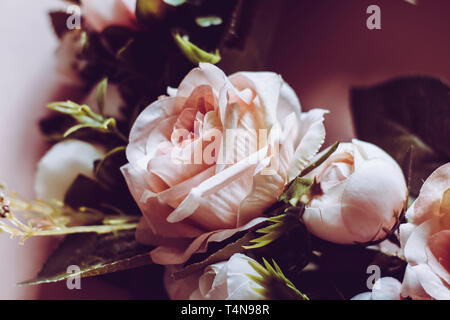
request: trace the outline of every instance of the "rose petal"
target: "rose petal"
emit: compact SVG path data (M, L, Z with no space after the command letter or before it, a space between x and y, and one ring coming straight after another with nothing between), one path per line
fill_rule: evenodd
M405 257L409 264L415 265L420 264L427 263L427 257L426 253L427 239L433 234L439 231L439 225L437 219L432 219L423 223L419 226L414 229L408 239L404 248L404 253Z
M355 241L362 242L366 242L380 239L385 233L381 228L391 229L397 220L394 215L400 213L403 207L406 196L406 185L402 172L387 162L381 159L373 159L365 162L354 172L346 182L346 186L342 196L341 207L342 205L342 218L347 229L354 237Z
M372 292L372 300L400 300L401 298L400 294L401 290L401 283L397 279L390 277L383 277L376 281L373 287Z
M426 180L422 186L419 196L416 200L414 210L414 216L410 217L413 222L418 225L424 221L438 215L443 194L444 191L450 188L450 163L447 163L434 171Z
M264 123L266 129L270 130L277 119L277 113L278 101L283 81L281 77L277 74L269 72L240 72L229 76L230 80L233 84L239 82L243 88L252 88L256 93L259 98L261 105L261 109L259 110L262 114Z
M428 264L435 273L448 284L450 285L450 230L443 230L432 235L428 240L428 246L426 251L428 259Z
M210 86L213 90L215 96L218 96L219 91L224 85L227 80L228 82L226 75L217 67L211 64L207 63L200 63L198 68L196 68L189 72L178 87L177 94L178 97L189 97L194 90L198 87L203 85Z
M301 115L299 127L300 131L299 134L301 138L300 142L295 151L288 175L289 181L293 180L309 163L319 150L325 139L325 129L323 124L324 118L324 114L328 113L328 111L320 109L313 109Z
M427 300L432 299L424 290L418 279L416 274L410 265L407 265L405 272L404 278L402 284L401 292L401 296L406 298L409 297L415 300Z
M242 227L225 230L218 230L206 233L198 237L187 247L175 247L161 246L155 249L150 253L153 262L164 265L179 264L185 263L190 258L192 254L206 252L209 242L220 242L232 236L238 232L247 230L266 220L266 218L256 218Z
M137 118L130 132L129 143L126 150L126 153L129 163L146 171L148 162L150 159L148 154L147 156L147 141L151 132L155 129L162 120L178 114L182 109L186 100L185 98L169 97L154 102L146 108L142 112Z
M416 275L418 280L427 294L428 294L435 299L440 300L450 300L450 290L442 281L431 269L428 265L422 264L415 266L410 267Z

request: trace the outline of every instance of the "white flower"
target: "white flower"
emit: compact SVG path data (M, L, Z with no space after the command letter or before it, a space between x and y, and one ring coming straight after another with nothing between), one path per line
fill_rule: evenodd
M397 221L395 214L400 214L406 201L407 189L403 174L397 163L384 151L372 144L354 139L351 143L341 143L336 151L321 165L305 177L315 178L323 190L323 195L313 199L306 208L303 219L309 231L313 234L325 240L337 243L348 244L356 242L364 243L381 239L386 236L385 230L390 230Z
M63 201L66 192L79 174L94 178L93 167L94 161L103 157L105 153L103 149L82 141L70 139L55 144L44 156L39 162L37 172L35 183L35 190L38 197L42 199Z
M171 299L212 300L264 300L263 296L253 289L262 288L247 276L247 274L258 276L258 274L249 263L252 259L242 254L235 254L227 261L214 264L207 267L201 275L194 275L184 279L175 281L169 277L174 268L166 268L165 285L168 293Z
M385 277L377 280L374 285L371 292L365 292L357 295L350 300L400 300L401 298L400 294L401 290L401 283L397 279L390 277Z

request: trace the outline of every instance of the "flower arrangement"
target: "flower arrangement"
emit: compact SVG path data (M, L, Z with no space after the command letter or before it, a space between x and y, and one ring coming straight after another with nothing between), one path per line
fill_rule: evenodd
M155 264L162 270L161 279L170 299L295 299L304 300L334 297L332 292L356 299L450 299L450 178L448 116L437 120L436 114L450 115L448 86L436 79L420 77L396 79L374 88L355 89L352 93L352 108L359 139L324 146L326 130L323 117L334 116L324 109L316 108L304 111L294 90L280 75L264 71L227 73L227 51L246 59L249 25L248 16L258 5L251 1L207 1L82 0L71 2L80 6L82 14L80 28L68 29L66 22L72 15L61 10L50 14L60 45L57 54L59 72L85 91L83 99L52 102L47 106L52 112L40 122L41 131L51 146L37 165L35 188L37 200L31 201L2 185L0 191L0 229L23 243L30 237L65 236L35 278L21 283L27 285L66 280L75 274L66 272L69 266L79 266L75 276L88 277L120 272ZM408 104L408 96L430 105L422 111L429 122L415 123L416 104ZM374 266L383 272L366 291L367 266ZM346 282L341 290L331 279L337 274L346 274Z

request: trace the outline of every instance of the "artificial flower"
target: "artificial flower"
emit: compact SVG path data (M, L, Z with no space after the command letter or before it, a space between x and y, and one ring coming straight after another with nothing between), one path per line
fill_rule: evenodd
M234 254L228 261L217 263L206 267L203 273L189 276L187 279L175 280L171 279L171 274L174 269L173 267L166 268L164 281L169 297L173 300L183 300L187 299L196 300L263 300L264 296L254 290L262 287L247 276L249 275L258 276L258 274L248 262L254 260L242 254Z
M397 279L390 277L384 277L377 280L373 286L372 291L359 294L352 298L351 300L401 300L401 294L400 296L401 287L401 283Z
M385 238L390 230L396 225L404 207L407 195L407 186L401 169L395 161L384 151L372 144L354 139L351 143L341 143L336 151L323 163L306 176L315 178L321 189L321 194L313 198L307 206L303 215L303 219L309 231L316 236L325 240L341 244L364 243L375 241Z
M68 139L54 145L42 158L39 162L37 168L37 173L35 181L35 191L38 197L42 199L63 201L66 192L71 185L80 174L94 179L94 174L93 169L95 160L100 159L106 154L103 148L78 140L72 139Z
M408 222L400 226L400 240L402 245L404 257L408 263L402 285L402 295L414 299L450 299L450 163L447 163L434 171L423 184L418 197L408 210L406 216Z
M144 216L136 233L138 241L160 246L151 253L153 261L162 264L182 264L194 253L205 250L209 241L222 241L239 231L250 227L261 221L261 213L278 199L285 185L299 174L321 147L325 136L323 121L325 110L315 109L303 114L296 93L279 75L269 72L239 72L228 77L216 66L203 63L188 74L177 89L169 88L168 96L164 96L147 107L138 117L132 128L126 152L129 163L121 167L129 188Z

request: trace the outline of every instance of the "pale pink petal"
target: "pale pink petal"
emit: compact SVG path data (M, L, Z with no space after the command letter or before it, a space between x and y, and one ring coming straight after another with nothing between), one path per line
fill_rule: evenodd
M355 239L354 235L347 230L342 219L340 204L331 204L327 206L313 207L306 207L303 217L306 226L309 232L320 238L331 242L347 244L350 243L354 243Z
M193 188L199 186L203 182L208 179L213 177L215 172L214 166L213 166L184 181L155 195L161 203L165 203L176 209L185 198Z
M164 155L156 156L149 161L148 166L148 171L156 175L170 187L176 186L178 184L208 169L210 166L205 163L196 164L194 163L178 163L174 158L172 154L166 154Z
M447 163L434 171L427 179L421 188L419 196L416 201L414 211L415 215L411 219L415 224L419 224L426 220L438 215L443 194L444 191L450 188L450 163Z
M271 156L270 162L268 166L253 178L253 189L242 202L239 209L238 222L238 226L244 224L254 218L261 215L262 212L273 204L281 194L287 182L287 172L294 153L294 147L293 143L297 132L297 127L295 114L291 113L286 119L285 131L281 133L277 130L279 125L275 124L272 128L268 141L270 147L269 156ZM277 150L273 150L272 146L277 146ZM271 135L275 132L274 136Z
M137 118L131 130L129 138L129 145L127 146L126 153L128 161L134 166L136 166L146 170L149 158L147 154L147 141L151 132L156 128L161 121L165 119L180 113L186 100L183 98L179 98L169 97L156 101L147 107Z
M402 250L402 255L404 258L404 249L409 238L414 230L417 226L411 223L404 223L399 226L399 238Z
M428 240L428 246L426 251L428 259L428 264L435 273L450 286L450 230L443 230L432 235Z
M194 90L198 87L204 85L210 86L213 90L215 96L218 96L219 91L223 86L227 80L226 75L217 67L211 64L207 63L200 63L198 68L196 68L189 72L187 76L183 80L178 88L177 93L177 97L189 97Z
M401 169L396 161L387 153L376 145L356 139L352 139L352 143L355 147L354 158L355 166L356 170L359 166L359 165L368 160L375 159L381 159L389 163L393 167L397 168L398 171L401 171Z
M142 217L140 220L137 228L135 234L136 239L139 243L152 246L168 245L176 247L183 247L189 245L190 242L192 242L192 238L170 237L161 236L154 233L153 232L148 223L146 218Z
M242 254L234 254L229 260L227 264L227 282L228 300L259 300L263 299L263 296L254 290L262 287L257 284L247 276L248 274L258 276L258 274L249 263L250 258Z
M174 238L174 237L189 238L195 238L205 232L204 230L192 224L189 220L177 223L170 223L166 221L167 217L173 210L173 208L167 204L161 202L155 197L150 197L144 200L146 202L139 201L138 204L143 214L146 219L147 223L153 234L163 237Z
M234 84L236 83L241 90L245 88L250 88L254 90L259 98L261 105L259 110L262 114L265 127L270 130L277 119L277 113L278 101L283 81L281 77L277 74L269 72L240 72L230 76L229 79Z
M288 174L289 181L293 180L309 163L320 149L325 139L325 129L323 124L324 118L324 114L328 113L328 111L320 109L313 109L306 113L302 113L299 126L300 131L299 134L301 138L300 142L295 151L294 157Z
M346 182L346 186L342 196L341 207L342 205L342 218L348 231L355 236L355 240L359 242L366 242L379 239L386 234L381 228L391 229L397 220L394 214L399 215L403 207L406 196L406 184L402 172L398 170L389 163L381 159L374 159L364 162L350 177Z
M301 107L300 102L294 90L285 82L283 82L280 93L277 110L277 119L281 126L281 130L284 131L286 130L285 125L285 120L290 114L294 113L297 120L297 124L301 122ZM293 144L297 146L299 144L302 137L298 136L293 140Z
M390 277L383 277L376 281L373 287L372 292L372 300L401 300L400 291L401 293L401 283L397 279Z
M357 295L350 299L353 300L371 300L372 298L372 292L363 292L365 293L361 293Z
M419 281L415 272L410 265L407 265L403 281L402 280L401 296L405 298L409 297L415 300L427 300L432 299L425 291Z
M427 240L430 236L439 231L439 223L437 219L432 219L423 223L414 229L404 247L404 253L405 257L409 264L414 265L427 263L428 259L426 254Z
M223 261L209 266L205 269L203 274L199 280L199 292L200 294L198 298L203 299L210 299L225 300L228 294L227 287L227 276L226 272L227 266L227 262ZM193 300L197 298L196 296L191 296L190 299Z
M237 217L237 208L240 202L250 191L252 186L249 180L251 181L254 172L258 165L257 158L261 158L260 153L264 154L265 150L261 148L261 150L247 158L224 170L218 173L213 177L205 181L197 187L192 189L189 194L172 214L168 218L168 222L174 222L181 221L192 215L202 204L206 205L209 200L208 197L220 194L225 195L222 189L226 186L232 183L238 179L239 181L238 186L242 187L242 191L248 189L247 193L236 195L239 198L224 198L232 201L230 202L226 200L224 204L227 206L231 205L236 207L235 218ZM220 208L220 202L216 205Z
M266 218L258 218L239 228L224 230L217 230L203 234L198 237L187 247L175 247L161 246L150 252L153 262L164 265L179 264L185 263L194 253L199 253L206 252L209 242L220 242L232 236L238 232L247 230L266 220Z
M424 264L419 265L410 267L414 271L416 275L418 280L427 294L428 294L435 299L440 300L450 300L450 291L449 287L445 285L439 277L433 272L429 266Z

